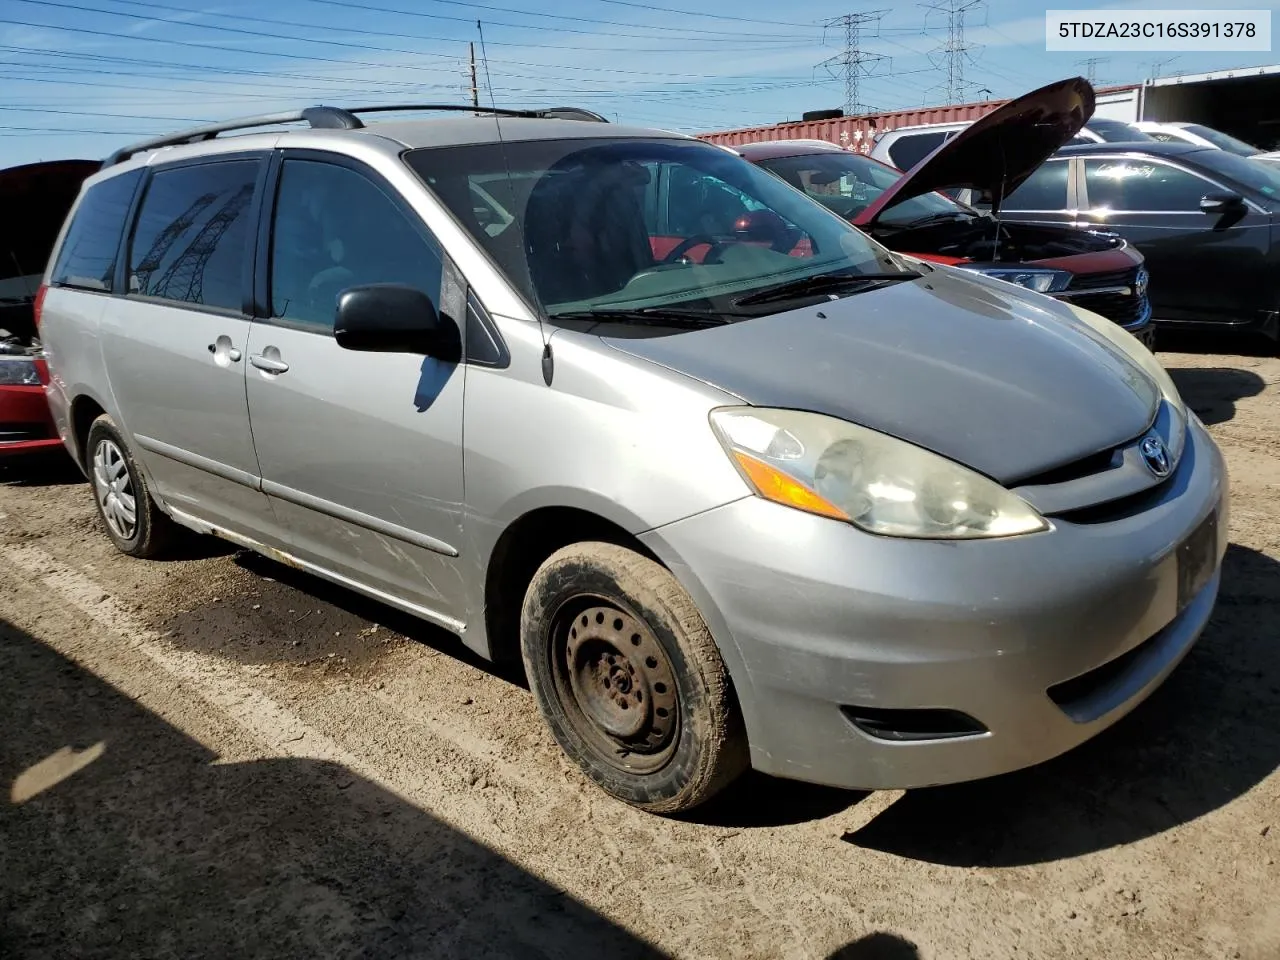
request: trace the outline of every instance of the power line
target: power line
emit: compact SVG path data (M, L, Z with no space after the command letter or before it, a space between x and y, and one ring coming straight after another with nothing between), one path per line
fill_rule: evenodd
M110 0L110 2L183 13L199 12L204 16L296 27L313 28L318 24L236 14L225 14L216 12L194 11L189 8L143 0ZM399 9L337 0L305 0L307 2L360 11L364 13L375 12L460 23L473 24L474 18ZM616 24L649 30L670 31L687 35L691 32L713 34L706 41L692 38L701 42L775 42L791 39L798 40L811 39L800 35L788 36L756 34L727 34L723 32L687 30L681 28L632 24ZM664 38L652 35L576 29L570 27L512 23L504 21L485 20L488 25L511 28L586 35L655 40ZM425 37L412 37L406 34L364 29L342 25L341 32L395 38L437 40L453 38ZM154 18L162 22L171 22L198 27L211 25ZM485 9L509 10L501 7L481 7ZM459 2L461 6L483 6ZM526 14L532 16L555 16L539 14ZM599 21L603 23L616 23L611 21ZM565 17L570 20L583 19Z
M947 19L947 40L930 54L931 62L946 72L945 91L946 102L955 103L965 101L968 89L972 84L964 80L964 68L966 61L973 62L969 51L977 48L976 44L966 42L964 33L968 14L985 7L985 0L939 0L935 3L923 4L928 11L944 14ZM940 66L936 57L941 57L944 62Z
M433 0L441 4L559 20L678 33L684 35L692 33L715 35L730 40L766 36L760 33L735 33L727 31L717 31L681 26L649 25L533 11L455 0ZM307 0L307 2L408 16L436 19L457 20L472 23L474 18L451 17L419 11L388 8L338 0ZM497 26L520 27L566 32L603 34L598 31L571 31L566 28L513 24L485 19L486 23ZM780 37L782 39L808 39L797 35ZM770 33L770 38L779 39L777 33ZM816 29L814 25L807 25L809 29ZM622 36L622 34L604 34Z
M872 108L861 101L858 81L864 74L869 75L874 65L889 60L885 56L871 53L861 48L862 30L870 24L877 24L888 10L867 12L851 13L832 19L825 24L826 28L843 27L844 35L844 49L841 53L821 62L818 66L824 67L834 75L838 67L844 83L845 97L844 112L849 115L872 112Z

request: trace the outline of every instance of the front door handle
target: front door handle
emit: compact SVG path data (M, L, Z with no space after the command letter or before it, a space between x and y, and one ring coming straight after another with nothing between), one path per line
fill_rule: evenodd
M225 335L220 335L215 342L207 345L207 349L214 357L215 361L221 365L237 362L241 359L241 351L232 345L230 338Z
M281 360L261 354L252 354L250 357L250 362L254 367L267 372L277 374L285 372L289 370L289 364Z

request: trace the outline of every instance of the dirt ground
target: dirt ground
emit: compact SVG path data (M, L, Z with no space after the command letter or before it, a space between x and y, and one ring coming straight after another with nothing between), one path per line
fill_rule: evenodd
M1202 641L1164 687L1130 717L1079 750L1032 770L966 786L858 795L750 776L709 809L684 823L645 815L605 798L562 759L522 685L493 673L448 636L320 581L209 540L167 563L119 557L97 529L87 485L63 469L8 469L0 478L0 816L0 957L531 957L847 958L889 960L972 958L1280 958L1280 358L1219 343L1229 354L1161 352L1183 392L1225 449L1232 473L1231 538L1220 605Z

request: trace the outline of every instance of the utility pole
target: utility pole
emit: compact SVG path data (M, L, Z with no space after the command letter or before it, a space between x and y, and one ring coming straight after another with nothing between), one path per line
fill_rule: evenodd
M1091 85L1095 85L1097 81L1097 67L1099 64L1108 63L1111 58L1101 57L1092 57L1077 62L1077 66L1084 66L1086 73L1086 78Z
M821 62L818 66L824 67L835 77L843 79L845 88L844 111L846 115L872 112L871 107L862 102L860 95L860 76L869 75L874 65L889 58L870 53L861 48L863 28L877 23L887 10L845 14L824 23L824 28L844 27L844 49L841 53Z
M965 26L969 15L984 7L986 0L939 0L939 2L924 4L927 10L946 15L947 21L947 40L929 55L934 66L946 71L945 92L946 103L962 102L966 97L969 84L964 78L964 67L966 60L973 60L969 53L978 45L965 42ZM938 57L944 58L944 63L939 64Z
M477 116L479 116L479 104L477 78L474 42L469 43L470 55L470 82L471 102Z

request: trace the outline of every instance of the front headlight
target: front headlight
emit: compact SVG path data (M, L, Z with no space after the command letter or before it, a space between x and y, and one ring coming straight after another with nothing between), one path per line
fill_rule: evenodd
M813 513L847 521L868 532L889 536L937 539L966 539L1010 536L1048 530L1048 524L1029 504L992 481L945 458L904 441L832 417L801 411L732 406L711 411L711 425L752 489L763 498Z
M0 355L0 385L7 386L21 385L28 386L37 386L41 384L34 359L28 356Z
M1067 271L1025 268L983 267L965 267L978 273L1021 286L1040 293L1053 293L1066 289L1073 276Z

